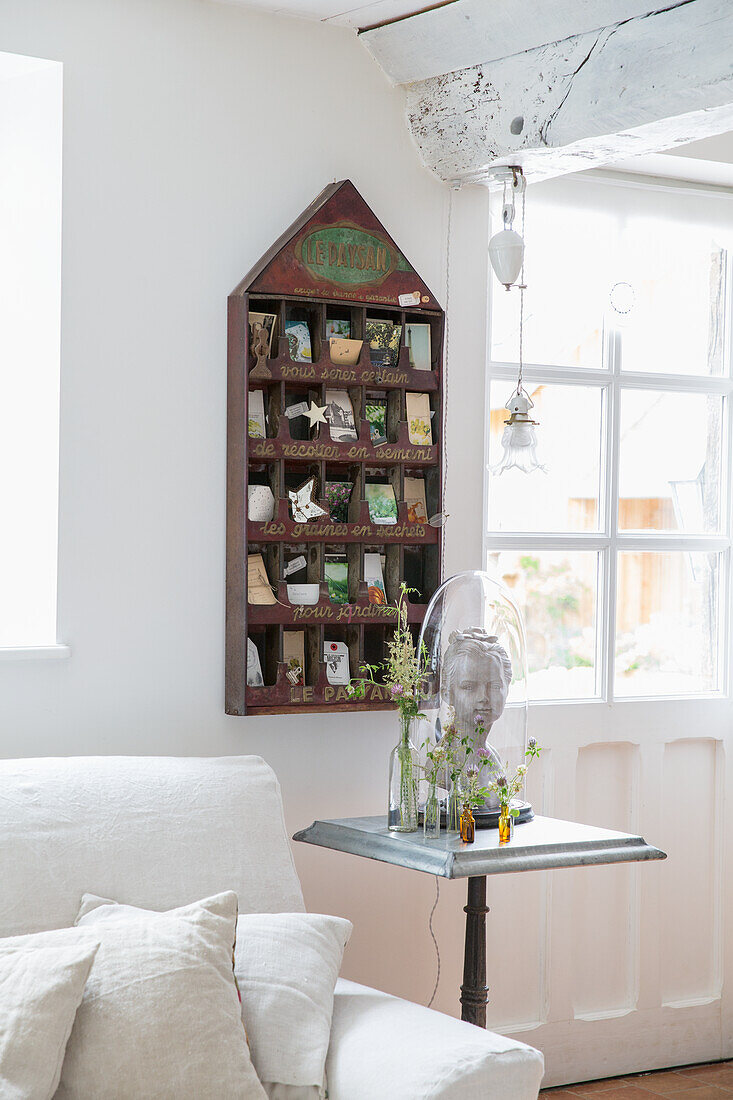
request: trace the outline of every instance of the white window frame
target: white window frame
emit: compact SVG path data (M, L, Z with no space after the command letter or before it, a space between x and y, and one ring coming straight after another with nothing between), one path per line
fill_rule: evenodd
M492 305L499 285L490 270L487 334L487 374L485 420L483 507L483 559L487 566L490 553L500 551L596 551L598 555L596 614L596 695L577 698L532 700L532 705L671 702L678 700L727 699L733 679L731 668L731 465L733 458L733 249L726 250L723 356L728 372L721 376L628 372L621 369L621 342L618 332L604 332L603 367L562 367L533 363L523 366L523 379L528 385L559 384L595 387L601 391L601 438L606 444L601 459L599 506L604 523L601 532L555 533L498 532L492 529L489 507L490 467L497 459L490 451L490 420L492 387L496 387L504 403L516 383L518 364L492 359ZM624 696L616 694L614 680L618 551L667 551L708 552L719 553L718 688L714 691L691 694ZM626 389L721 395L723 399L721 462L720 535L686 535L658 532L624 533L618 531L618 481L620 438L620 395ZM733 198L729 190L695 187L650 177L629 180L612 174L588 172L581 177L620 187L633 187L678 193L682 190L700 195Z

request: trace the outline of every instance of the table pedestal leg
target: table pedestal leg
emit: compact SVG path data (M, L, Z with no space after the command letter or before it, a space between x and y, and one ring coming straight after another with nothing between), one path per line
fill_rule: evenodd
M461 989L462 1020L486 1028L486 1007L488 1000L488 987L486 983L486 914L490 911L486 905L486 876L477 876L468 878L468 902L464 909L466 915L466 925L463 982Z

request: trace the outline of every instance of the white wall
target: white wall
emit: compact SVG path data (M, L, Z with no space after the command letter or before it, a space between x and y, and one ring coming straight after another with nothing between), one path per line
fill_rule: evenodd
M388 752L397 738L394 716L381 715L228 718L223 710L226 296L264 250L330 180L350 177L437 295L444 297L444 260L448 191L419 166L404 124L402 100L349 30L250 13L197 0L3 0L0 49L64 62L64 160L59 637L74 650L69 661L0 665L0 755L145 754L203 755L260 753L280 776L290 830L321 817L383 812ZM435 969L426 918L435 892L432 878L298 845L295 853L310 909L349 915L357 925L344 968L346 975L419 1000L428 998ZM448 570L480 566L481 552L486 193L468 188L454 198L452 282ZM461 970L464 886L444 883L437 922L444 959L438 1007L455 1013Z

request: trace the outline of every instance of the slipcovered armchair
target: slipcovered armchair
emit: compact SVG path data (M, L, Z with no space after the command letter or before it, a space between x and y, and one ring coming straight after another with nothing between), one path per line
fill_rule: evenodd
M279 786L273 772L260 757L205 759L93 757L0 761L0 938L73 925L81 897L86 891L148 909L167 910L229 889L238 893L240 913L304 912L304 903L284 824ZM542 1055L529 1047L411 1003L341 979L336 986L330 1045L326 1067L330 1100L438 1100L480 1100L502 1095L515 1100L536 1100L543 1071Z

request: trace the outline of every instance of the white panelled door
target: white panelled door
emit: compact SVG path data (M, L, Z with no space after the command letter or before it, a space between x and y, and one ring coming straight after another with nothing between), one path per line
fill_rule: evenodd
M641 834L669 854L662 863L575 869L489 881L489 1027L514 1035L544 1051L549 1085L733 1056L733 965L733 872L724 839L732 834L730 661L731 271L733 197L653 184L565 179L530 187L527 201L524 383L535 403L540 456L547 473L494 475L507 400L517 373L518 294L493 287L491 327L485 497L487 569L507 586L525 616L530 674L530 730L544 748L527 788L536 809L548 815Z

